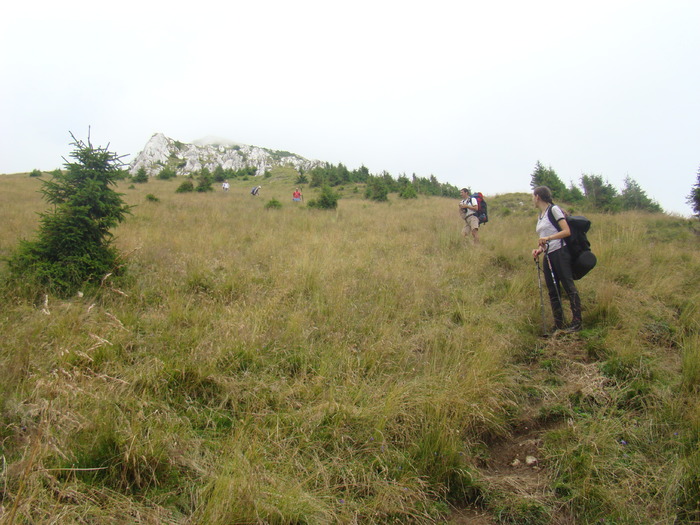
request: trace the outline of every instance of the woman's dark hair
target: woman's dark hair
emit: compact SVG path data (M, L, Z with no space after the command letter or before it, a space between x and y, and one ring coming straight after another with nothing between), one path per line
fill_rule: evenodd
M551 190L546 186L539 186L533 189L533 194L539 196L541 200L550 204L554 203Z

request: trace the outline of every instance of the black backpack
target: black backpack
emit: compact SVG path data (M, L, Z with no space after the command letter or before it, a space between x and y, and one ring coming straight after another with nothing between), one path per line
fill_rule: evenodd
M571 261L573 278L577 280L586 275L596 265L597 260L590 247L590 243L587 238L587 233L591 226L591 221L583 216L573 216L565 214L565 219L572 235L562 240L568 249L571 257ZM555 220L552 209L553 205L548 208L548 218L552 225L559 231L561 231L558 221Z
M483 197L483 195L480 191L470 196L476 200L478 209L475 213L479 221L479 225L488 222L488 217L487 204Z

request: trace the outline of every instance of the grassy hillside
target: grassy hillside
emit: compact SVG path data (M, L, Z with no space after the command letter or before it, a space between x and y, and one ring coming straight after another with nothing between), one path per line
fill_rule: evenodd
M291 202L293 179L274 173L257 198L247 194L254 181L232 181L231 192L176 194L177 180L120 187L134 214L114 232L129 271L122 280L106 279L100 294L32 301L26 291L4 283L0 289L0 445L0 523L547 523L694 523L700 520L700 229L696 222L657 214L588 214L594 225L590 235L600 265L580 283L586 330L573 336L542 339L536 266L528 255L535 244L535 211L527 194L489 197L490 222L482 228L482 244L476 248L462 239L456 201L436 197L375 203L361 199L362 191L347 187L336 211L313 210ZM0 177L0 256L7 256L20 238L33 236L41 209L38 180L23 176ZM283 203L282 209L264 209L271 197Z

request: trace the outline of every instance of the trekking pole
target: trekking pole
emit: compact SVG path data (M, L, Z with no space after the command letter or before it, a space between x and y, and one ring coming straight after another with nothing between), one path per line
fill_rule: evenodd
M540 300L540 305L542 324L542 335L547 336L545 313L543 294L542 281L540 265L538 255L535 259L538 277L538 281Z
M560 307L563 308L558 282L557 282L549 256L548 249L549 251L549 241L545 245L545 249L544 251L550 271L553 283L559 303Z

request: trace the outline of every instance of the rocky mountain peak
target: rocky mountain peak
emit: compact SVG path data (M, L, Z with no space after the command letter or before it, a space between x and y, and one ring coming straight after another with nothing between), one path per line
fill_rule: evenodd
M309 170L324 163L317 160L310 160L292 153L238 143L217 137L208 137L189 143L184 143L165 136L161 133L155 133L130 164L129 171L133 176L142 166L149 176L156 176L165 166L173 169L177 175L187 175L205 168L212 172L219 166L225 169L238 170L251 167L256 168L256 175L261 175L273 166L291 166L298 170Z

